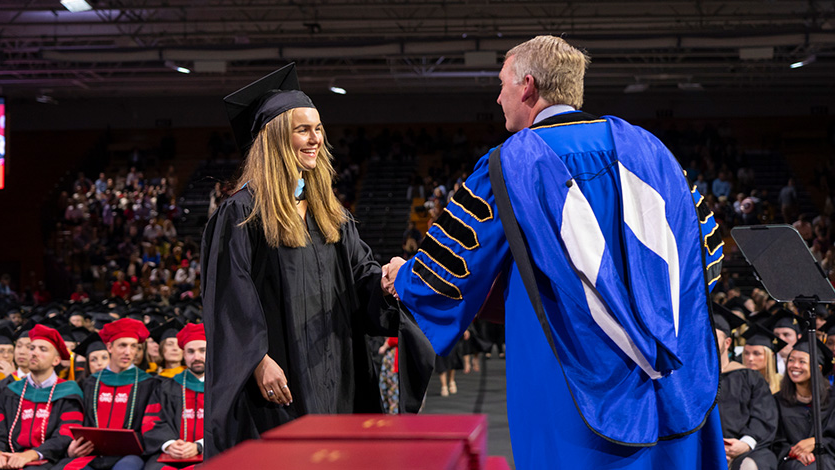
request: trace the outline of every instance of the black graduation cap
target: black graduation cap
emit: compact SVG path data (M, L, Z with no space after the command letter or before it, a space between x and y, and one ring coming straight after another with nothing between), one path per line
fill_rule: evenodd
M311 99L301 91L294 62L283 67L225 97L224 101L228 118L232 127L235 140L241 152L245 154L262 128L277 116L291 109L303 107L315 108Z
M106 347L98 333L91 333L82 341L77 345L75 351L86 358L90 353L101 350L106 350Z
M3 326L5 327L0 328L0 345L13 345L15 340L15 333L7 326Z
M822 326L819 330L823 332L828 335L832 335L835 334L835 315L830 315L827 320Z
M822 372L824 376L828 376L833 367L833 354L831 350L823 344L820 340L816 339L815 341L818 349L817 358L818 363L822 366ZM810 353L810 347L808 339L808 335L804 334L795 345L793 349Z
M713 311L714 327L718 330L722 331L727 337L731 337L731 331L736 329L746 323L745 320L736 315L734 312L715 302L713 302Z
M161 344L164 340L172 337L176 337L177 334L184 326L180 320L175 318L170 320L164 324L157 327L150 332L150 335L156 343Z
M24 323L15 331L13 339L16 341L22 337L28 338L29 332L36 324L30 320L29 320Z
M80 343L89 336L90 332L86 329L82 327L73 327L70 325L65 325L58 329L58 330L65 342L69 342Z
M94 322L94 329L101 330L106 324L110 323L115 320L108 313L104 313L98 312L100 313L93 313L92 318Z
M806 330L808 323L806 320L785 309L780 309L773 314L772 316L762 323L762 325L772 331L777 328L789 328L794 330L797 334L801 334Z
M198 323L202 322L202 312L197 306L193 305L188 305L183 312L183 316L188 322L193 323Z
M770 349L775 353L787 346L787 343L778 338L769 330L764 328L757 323L749 322L749 327L743 335L741 336L746 339L746 345L755 345L764 346Z

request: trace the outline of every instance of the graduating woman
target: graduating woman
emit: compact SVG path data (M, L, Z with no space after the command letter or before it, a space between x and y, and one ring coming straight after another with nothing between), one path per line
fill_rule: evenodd
M825 345L816 340L818 351L818 364L814 367L810 367L810 346L805 333L787 358L786 372L780 391L775 395L779 412L779 424L773 449L779 462L778 470L810 470L835 468L835 403L829 382L824 378L832 368L833 355ZM823 447L824 455L815 457L812 452L815 445L812 406L813 392L820 396ZM811 373L819 374L819 390L812 390Z
M205 228L202 251L202 290L208 349L207 354L205 450L206 458L307 413L383 412L377 375L363 335L399 337L400 410L417 413L430 376L434 355L430 345L406 312L399 311L393 298L385 298L380 286L381 270L367 245L359 238L354 220L346 213L332 191L334 170L319 113L309 98L299 88L293 63L224 98L238 145L247 156L237 192L222 203Z
M762 327L759 324L751 322L746 332L742 335L746 340L742 355L744 366L755 371L759 372L769 385L771 393L775 393L780 390L781 382L783 376L777 373L777 367L775 357L778 351L785 347L786 343L778 338L770 331Z

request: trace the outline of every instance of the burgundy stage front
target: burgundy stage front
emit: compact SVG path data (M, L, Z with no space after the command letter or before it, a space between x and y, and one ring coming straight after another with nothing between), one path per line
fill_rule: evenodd
M470 459L470 470L486 469L487 451L487 415L389 415L357 414L355 415L307 415L263 434L262 438L266 440L332 440L365 440L379 442L399 441L424 442L461 442Z
M487 457L487 421L485 415L366 415L307 415L263 434L262 440L246 442L207 462L201 470L215 470L269 468L316 468L345 470L349 469L432 470L507 470L509 466L503 457Z
M398 470L469 470L469 460L461 442L449 441L432 442L396 441L364 441L342 440L318 441L275 441L260 440L245 442L209 461L200 467L201 470L289 469L358 470L387 469Z

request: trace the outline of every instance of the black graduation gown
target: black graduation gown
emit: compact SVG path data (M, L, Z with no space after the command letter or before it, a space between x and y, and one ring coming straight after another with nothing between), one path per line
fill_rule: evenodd
M134 367L117 374L107 369L87 377L82 384L84 407L84 426L117 429L134 429L138 434L141 442L142 438L141 431L144 415L144 411L153 392L159 383L158 379ZM109 469L123 457L116 456L97 456L93 455L76 459L65 458L55 466L62 468L74 460L84 461L94 469ZM135 401L133 385L136 384ZM131 421L131 407L133 407L133 415ZM99 414L97 423L95 412Z
M720 392L718 403L724 438L739 439L744 436L749 436L757 442L755 449L735 459L732 469L738 469L745 458L750 458L756 462L759 470L775 470L777 465L776 458L770 449L776 434L778 419L777 405L768 385L760 373L747 368L743 368L720 374Z
M202 251L202 296L204 303L204 321L208 342L207 348L205 454L208 458L247 439L260 437L260 433L308 413L338 413L383 412L376 370L373 366L364 335L398 337L400 349L400 410L418 412L431 375L434 356L431 346L408 313L397 308L390 297L384 298L380 285L381 269L368 247L359 237L354 221L350 220L341 227L341 241L327 245L309 211L306 222L312 242L301 248L270 248L259 223L238 226L252 211L252 202L249 190L242 190L223 202L211 218L204 232ZM251 375L266 353L285 371L294 401L288 408L264 401Z
M798 461L793 459L785 460L792 446L804 439L814 436L812 413L812 405L798 404L792 405L782 398L779 392L774 395L778 406L779 418L778 429L772 449L778 460L778 469L783 470L810 470L821 469L830 470L835 469L835 394L830 387L829 402L827 406L821 405L821 413L822 429L823 433L822 440L825 455L819 457L815 463L805 467ZM818 466L816 465L823 460L824 465Z
M147 462L144 470L160 470L167 465L176 467L187 466L183 465L162 464L157 461L161 454L161 449L165 441L183 439L189 442L195 442L202 439L204 430L203 424L204 410L203 405L205 397L204 392L204 384L189 372L185 371L170 379L161 379L159 385L152 396L145 411L145 422L143 426L143 439L145 446ZM182 425L183 421L183 379L186 379L186 395L187 407L194 410L186 416L187 420L186 435L184 439Z
M41 443L41 434L43 414L46 410L51 388L36 389L30 386L26 387L21 413L12 432L13 452L19 452L31 449L41 453L49 463L38 467L30 466L26 468L49 468L66 454L66 450L72 440L69 427L81 425L83 417L81 390L75 382L59 379L52 396L45 432L45 439ZM15 420L23 389L24 381L12 382L0 392L0 451L9 452L9 428Z

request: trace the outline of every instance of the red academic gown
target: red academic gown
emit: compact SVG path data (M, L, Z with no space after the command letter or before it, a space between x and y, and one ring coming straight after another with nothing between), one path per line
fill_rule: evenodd
M117 374L108 369L96 373L86 378L82 384L84 395L84 426L117 429L132 429L141 435L141 427L146 407L151 396L160 381L138 368L134 367ZM122 457L118 456L97 456L93 455L74 459L66 458L55 466L69 470L79 470L95 460L91 465L95 468L110 468Z
M82 391L76 383L58 378L55 387L37 389L24 380L12 382L0 392L0 452L22 452L30 449L39 452L47 462L40 466L31 466L26 468L49 468L64 455L72 439L69 427L80 426L83 420L82 401ZM9 432L13 449L10 449Z

